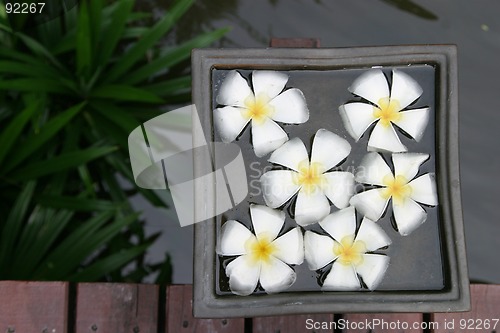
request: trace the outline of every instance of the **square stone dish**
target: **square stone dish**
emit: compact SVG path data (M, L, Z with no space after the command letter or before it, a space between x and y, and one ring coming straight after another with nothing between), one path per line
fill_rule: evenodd
M253 70L273 70L288 73L290 86L301 89L306 98L310 114L309 121L299 126L289 125L283 126L290 138L300 137L307 145L318 128L326 128L351 142L352 152L341 167L345 169L355 168L366 153L366 133L356 145L345 129L339 115L338 107L353 98L347 88L360 74L373 67L379 67L387 74L394 68L402 70L416 79L425 91L418 102L431 107L430 120L422 140L417 144L406 138L401 138L410 151L426 153L431 157L421 166L421 171L436 173L439 206L426 208L428 217L426 222L410 236L402 237L393 229L387 216L378 222L393 241L387 252L392 261L382 282L375 291L337 292L322 292L317 282L317 273L308 270L306 264L295 266L297 281L291 288L281 293L269 295L260 290L249 296L236 296L230 292L223 267L223 259L216 254L215 248L222 223L233 218L248 224L250 203L265 204L258 192L258 178L270 164L266 157L257 158L251 145L250 132L247 128L236 142L240 147L247 170L248 195L244 200L225 213L195 224L194 255L194 314L198 317L246 317L303 313L386 312L435 312L466 311L470 308L469 287L461 206L458 149L458 111L456 46L404 46L325 49L233 49L195 50L192 55L193 77L193 98L204 135L200 137L200 131L193 131L194 141L221 142L214 128L212 114L217 105L215 100L220 84L229 71L236 69L246 77ZM195 183L195 215L210 216L217 203L213 179L203 177L203 181ZM206 176L207 155L194 155L194 177ZM295 222L286 215L285 226L293 226ZM214 169L222 167L214 156Z

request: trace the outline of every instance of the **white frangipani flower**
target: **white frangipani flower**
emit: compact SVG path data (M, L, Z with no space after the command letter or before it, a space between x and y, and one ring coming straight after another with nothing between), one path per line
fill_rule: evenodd
M264 174L260 180L264 199L267 205L274 208L282 206L298 193L295 205L294 218L299 225L304 226L317 222L330 213L330 205L328 198L337 208L344 208L348 206L350 197L354 194L354 177L352 173L339 171L328 171L341 163L349 154L351 150L350 144L344 139L335 134L324 129L319 129L315 135L313 142L310 160L304 143L298 138L293 138L271 154L269 161L287 168L287 170L272 170Z
M375 185L378 187L355 195L351 198L350 203L365 216L374 221L378 221L385 211L389 201L391 199L394 217L400 235L408 235L425 222L428 213L417 203L433 206L437 205L438 201L434 174L427 173L416 178L420 165L429 158L429 154L417 153L395 153L391 155L394 167L394 174L380 154L372 152L367 154L361 163L354 179L360 183Z
M250 205L250 213L252 224L255 234L238 221L230 220L223 224L217 250L218 254L225 256L239 256L226 266L225 272L228 277L231 291L238 295L248 295L254 292L258 282L267 293L273 293L282 291L290 287L296 281L296 272L288 265L297 265L302 263L304 258L303 236L299 226L278 237L284 224L285 216L284 212L260 205Z
M235 140L251 120L252 142L256 156L261 157L276 149L288 140L288 136L285 132L275 121L284 123L297 124L306 122L309 118L309 113L303 93L295 88L284 90L289 77L285 74L273 71L253 71L251 77L252 89L238 71L234 70L228 73L221 86L215 102L223 106L214 110L213 118L215 126L223 142L231 142Z
M305 257L310 270L318 270L333 262L331 269L325 279L321 290L331 291L358 290L362 288L360 277L365 285L371 290L375 289L381 281L389 264L389 256L373 252L390 245L391 241L382 228L368 218L364 217L356 234L356 219L354 207L350 206L329 215L319 222L320 227L329 235L321 235L311 231L306 231L304 237Z
M404 110L421 96L423 91L419 84L411 77L399 70L393 69L392 74L392 84L390 88L383 72L379 69L373 69L359 76L348 89L352 93L365 99L371 103L359 102L347 103L339 107L340 114L343 120L346 129L357 142L372 123L376 122L368 142L368 151L404 152L408 149L402 144L393 125L395 125L418 142L421 138L428 122L430 109L426 107L416 109Z

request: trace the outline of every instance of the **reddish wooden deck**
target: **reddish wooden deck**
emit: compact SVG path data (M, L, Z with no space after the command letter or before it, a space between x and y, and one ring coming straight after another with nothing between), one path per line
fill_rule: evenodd
M234 333L267 332L293 333L298 332L333 332L333 329L308 329L307 323L334 323L339 324L346 321L360 323L372 322L377 319L386 323L406 322L410 324L423 323L426 329L390 329L380 327L343 330L345 332L500 332L500 285L471 285L472 311L464 313L428 314L413 313L403 314L347 314L339 315L327 314L227 319L193 319L191 308L192 290L191 285L172 285L167 287L165 295L161 295L159 286L139 284L92 284L84 283L72 285L66 282L32 282L0 281L0 333L139 333L159 333L221 332Z

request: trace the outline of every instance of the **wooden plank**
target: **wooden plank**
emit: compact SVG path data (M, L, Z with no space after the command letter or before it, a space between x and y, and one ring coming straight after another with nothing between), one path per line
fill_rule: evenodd
M158 317L159 289L158 285L106 283L79 283L77 287L76 312L76 333L106 333L110 332L151 333L156 333L158 330Z
M330 332L334 332L329 328L334 321L334 314L317 314L315 315L291 315L283 316L261 317L253 318L253 333L270 332L293 333ZM328 329L322 329L323 325L327 325Z
M167 287L166 324L166 333L212 333L244 333L244 318L228 319L203 319L193 318L192 313L192 285L172 285Z
M40 333L62 333L67 332L68 320L68 302L69 284L65 282L34 282L12 281L0 281L0 332L19 333L25 332Z
M477 285L471 285L471 311L467 312L449 313L436 313L431 316L431 321L436 325L433 332L437 333L446 332L500 332L500 285L475 284Z
M421 324L423 320L423 315L419 313L392 313L390 314L347 314L343 316L343 321L344 325L348 325L348 329L344 329L343 332L350 333L368 332L373 333L387 333L396 332L401 333L406 332L419 333L423 333L422 325Z
M315 38L272 38L270 42L270 47L287 48L316 48L320 47L320 43L319 39Z

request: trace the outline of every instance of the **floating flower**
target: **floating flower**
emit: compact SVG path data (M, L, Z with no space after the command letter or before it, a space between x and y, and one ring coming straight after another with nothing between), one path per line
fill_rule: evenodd
M356 234L356 222L355 209L351 206L328 215L319 224L328 235L322 235L307 230L304 237L305 257L311 270L318 270L333 262L331 269L324 280L322 290L359 290L363 284L370 290L375 289L381 281L389 264L389 256L373 252L390 245L391 241L384 231L374 222L364 217Z
M394 167L394 174L379 153L368 153L361 163L355 178L357 182L374 185L379 187L354 195L349 202L363 214L370 219L376 221L383 215L390 199L391 200L395 222L400 235L408 235L424 222L427 217L427 212L417 203L433 206L438 204L436 187L433 174L428 173L416 178L420 165L429 158L429 154L415 153L395 153L391 155Z
M287 202L298 192L295 207L294 216L297 223L302 226L317 222L330 213L330 205L328 198L337 208L344 208L348 206L350 197L354 194L354 176L350 172L334 171L327 171L339 165L349 154L351 149L350 144L344 139L335 134L324 129L319 129L315 135L310 160L304 143L298 138L292 139L276 150L270 156L269 161L287 168L289 170L272 170L264 174L260 179L264 198L267 205L274 208L280 207Z
M372 123L376 122L368 142L368 151L404 152L408 150L400 141L393 125L398 127L418 142L422 136L428 121L430 109L427 107L408 110L404 110L422 95L423 90L417 82L406 74L398 70L392 70L392 84L390 90L386 77L380 69L373 69L358 77L348 89L354 94L363 98L371 103L354 102L341 105L339 110L346 129L357 142Z
M250 205L251 220L255 235L242 224L234 220L229 220L222 225L221 235L218 247L218 254L225 256L239 256L226 266L225 272L229 279L231 291L238 295L248 295L255 291L258 282L267 293L273 293L283 291L292 285L296 279L296 272L288 265L301 264L304 258L303 236L299 226L278 237L280 231L284 224L285 214L281 211L260 205Z
M284 123L297 124L306 122L310 116L303 93L295 88L284 90L288 78L287 74L271 71L252 71L252 89L248 84L246 80L234 69L228 73L220 88L219 93L216 98L216 103L224 106L214 110L214 120L215 126L223 142L231 142L236 139L250 121L252 129L252 143L256 156L261 157L276 149L288 140L288 136L285 132L275 121Z

